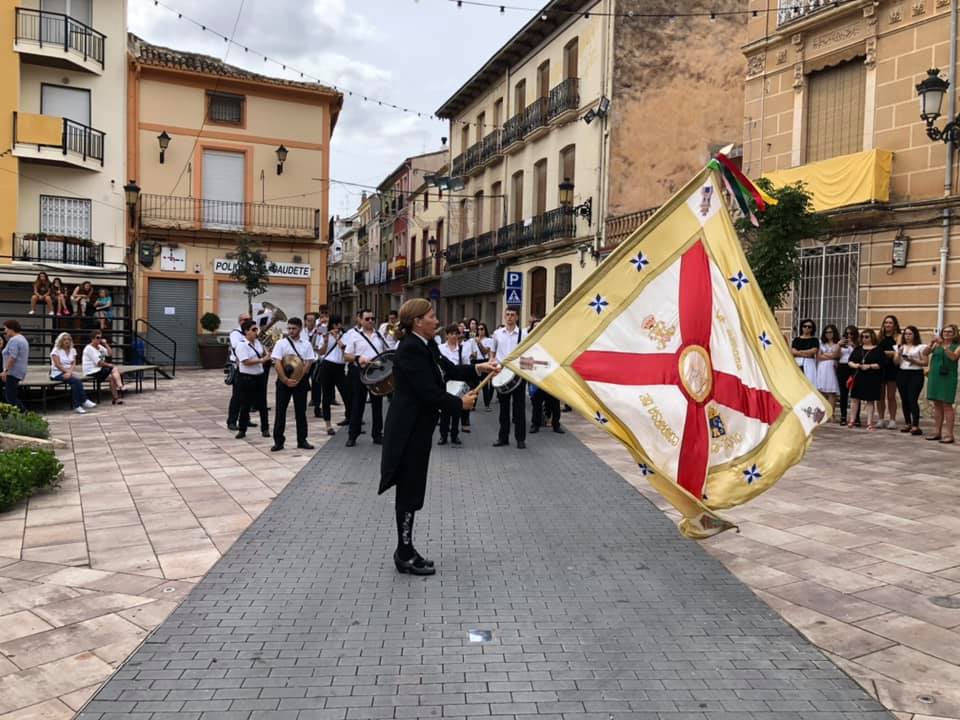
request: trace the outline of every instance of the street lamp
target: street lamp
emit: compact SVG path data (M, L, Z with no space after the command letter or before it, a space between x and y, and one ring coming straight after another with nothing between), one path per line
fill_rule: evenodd
M940 68L932 68L927 71L927 77L921 82L916 87L921 107L921 119L926 123L926 131L929 138L934 141L941 140L946 143L957 143L960 139L960 127L956 118L950 119L941 131L934 124L941 114L943 100L949 87L950 83L939 76Z
M574 185L570 178L564 178L564 181L559 184L559 202L564 213L587 218L588 224L592 226L592 197L588 199L581 204L576 206L573 205Z
M276 150L276 154L278 162L277 169L277 174L281 175L283 171L283 166L287 157L288 151L282 143Z
M430 254L433 258L438 259L443 258L446 254L442 251L438 251L438 242L436 237L430 237L427 242L428 247Z
M125 202L128 208L130 217L131 227L135 227L136 211L137 206L141 189L132 178L124 187L125 198Z
M160 149L160 164L164 164L165 158L165 152L169 146L171 138L165 130L157 137Z

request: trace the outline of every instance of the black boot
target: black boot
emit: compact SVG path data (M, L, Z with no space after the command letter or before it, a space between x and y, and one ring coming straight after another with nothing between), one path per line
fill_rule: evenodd
M431 575L435 573L434 563L425 559L417 553L412 544L412 533L414 518L414 512L397 509L396 513L398 537L398 545L394 555L395 564L398 571L402 573L408 573L418 575Z

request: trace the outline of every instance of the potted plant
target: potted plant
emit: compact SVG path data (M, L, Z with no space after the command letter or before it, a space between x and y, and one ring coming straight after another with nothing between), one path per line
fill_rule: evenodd
M219 316L211 312L207 312L200 318L200 324L205 333L198 336L198 347L201 367L205 369L220 369L226 364L229 353L229 345L221 343L215 334L221 324Z

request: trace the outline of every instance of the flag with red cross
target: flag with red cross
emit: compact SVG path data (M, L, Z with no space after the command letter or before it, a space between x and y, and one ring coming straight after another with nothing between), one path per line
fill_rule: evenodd
M804 454L814 429L829 420L831 408L798 368L744 256L725 199L723 181L715 169L706 168L625 241L541 322L504 363L507 367L569 405L628 448L648 482L682 513L681 532L699 539L736 526L715 511L740 505L773 485Z

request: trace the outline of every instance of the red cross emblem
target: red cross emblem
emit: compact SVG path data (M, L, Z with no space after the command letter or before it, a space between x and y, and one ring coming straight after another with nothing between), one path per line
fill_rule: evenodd
M770 425L780 416L783 407L769 391L746 387L738 377L714 369L710 350L713 312L712 292L713 288L708 254L699 240L681 258L679 306L681 345L675 353L649 354L585 350L571 365L583 380L630 386L671 385L679 388L687 400L686 414L678 468L677 483L697 499L701 498L708 469L710 442L709 424L706 409L709 402L715 402Z

